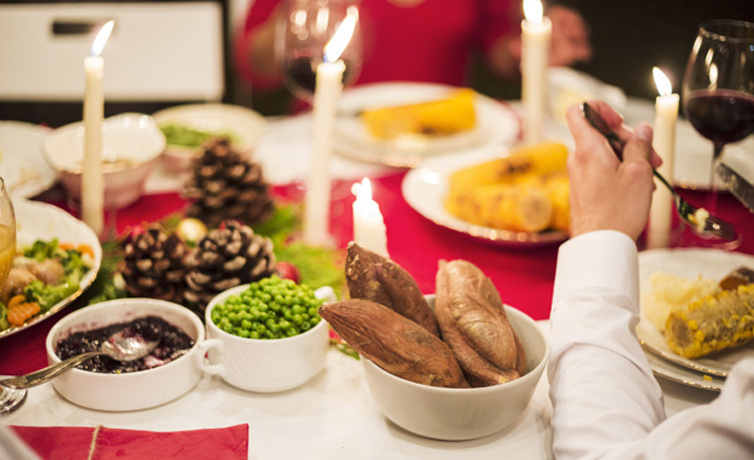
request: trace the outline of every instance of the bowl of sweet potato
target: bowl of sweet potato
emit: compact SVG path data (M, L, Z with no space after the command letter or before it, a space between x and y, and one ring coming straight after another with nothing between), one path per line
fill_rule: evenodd
M359 353L364 364L365 378L373 398L384 416L405 430L424 437L445 440L470 440L494 434L517 422L526 411L548 360L547 339L533 319L523 312L503 303L493 283L473 264L464 260L439 261L435 295L423 295L412 277L393 261L352 243L348 249L345 267L349 299L320 307L320 313L340 336Z

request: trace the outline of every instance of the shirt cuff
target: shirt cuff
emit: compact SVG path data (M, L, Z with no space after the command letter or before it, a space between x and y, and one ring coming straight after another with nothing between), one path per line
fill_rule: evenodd
M621 232L612 230L599 230L577 236L562 244L559 250L553 294L553 314L559 299L572 293L586 289L602 288L625 295L630 300L632 305L639 305L638 261L636 244L629 236Z

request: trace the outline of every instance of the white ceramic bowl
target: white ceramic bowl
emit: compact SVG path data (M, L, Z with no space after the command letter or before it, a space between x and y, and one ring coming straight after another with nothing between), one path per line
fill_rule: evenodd
M239 294L248 288L248 284L235 287L221 293L211 300L206 309L205 318L208 340L199 346L208 350L208 364L198 355L200 367L206 372L219 375L229 384L248 391L265 392L275 392L289 390L304 384L324 369L329 345L329 331L327 322L323 319L313 328L296 336L277 339L258 339L244 338L230 334L220 329L212 321L211 316L213 308L232 296Z
M130 205L141 196L147 178L157 165L165 149L166 143L164 136L151 116L137 113L126 113L105 119L103 123L103 147L104 201L106 209L117 209ZM80 202L81 194L81 174L84 155L84 122L76 122L54 130L42 147L43 154L50 166L57 171L71 199L75 202Z
M142 371L117 374L96 373L75 368L54 379L52 383L58 393L71 402L88 408L106 411L133 411L157 406L176 399L191 390L199 381L203 374L195 365L193 355L198 352L196 343L185 355L162 366ZM145 298L128 298L108 301L85 307L66 316L53 326L47 336L46 347L49 364L61 362L54 350L57 343L72 333L99 328L112 324L126 322L148 315L155 315L178 327L198 343L202 342L205 336L204 327L197 315L181 305L165 301Z
M226 104L212 103L182 105L161 110L152 114L159 126L173 124L187 128L205 132L231 135L238 148L244 152L250 152L258 143L261 138L267 123L262 115L245 107ZM194 159L202 153L201 148L191 148L168 144L163 160L166 167L174 172L182 172L187 170Z
M389 373L367 359L362 358L367 384L376 403L387 418L408 431L425 437L443 440L466 440L479 438L498 432L516 422L527 408L547 362L548 348L546 339L534 320L519 310L506 306L507 315L525 349L527 356L527 374L513 381L495 386L463 389L435 387L412 382ZM433 295L428 298L433 304Z

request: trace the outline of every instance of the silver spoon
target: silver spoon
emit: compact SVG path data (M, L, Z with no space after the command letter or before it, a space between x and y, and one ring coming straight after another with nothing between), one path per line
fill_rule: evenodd
M149 355L161 341L161 331L159 325L149 324L150 328L146 331L142 328L137 331L132 324L110 336L101 346L100 350L82 353L40 370L24 375L0 380L0 391L3 387L14 390L25 389L42 384L56 377L79 364L97 356L105 355L119 361L134 361Z

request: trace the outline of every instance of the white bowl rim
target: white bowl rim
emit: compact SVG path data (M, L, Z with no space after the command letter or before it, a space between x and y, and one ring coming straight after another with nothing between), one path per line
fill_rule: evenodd
M136 378L143 375L159 372L198 347L199 342L205 340L205 333L204 326L198 316L190 310L179 304L163 300L151 298L121 298L106 301L84 307L67 315L54 324L48 333L45 342L45 346L48 357L52 357L55 362L61 362L52 342L60 333L71 332L72 323L79 319L85 319L87 315L103 310L115 309L120 305L127 307L131 305L143 304L158 305L178 313L183 314L193 323L197 331L197 336L194 340L194 344L185 353L174 360L162 365L140 371L117 373L105 373L89 371L77 368L73 368L68 372L81 373L92 377L109 379L114 378ZM96 326L100 328L123 321L120 317L113 316L104 320L103 324ZM153 313L145 312L141 316L148 316Z
M489 392L496 392L501 390L501 388L513 388L519 386L527 385L531 379L538 380L541 376L543 370L549 360L549 345L546 337L534 320L524 312L504 303L506 313L513 313L517 318L529 324L535 330L537 335L541 340L544 347L544 351L541 360L530 370L524 375L512 381L494 385L479 387L464 388L442 387L422 384L405 379L395 375L387 371L372 361L360 355L360 359L364 360L364 364L372 366L378 373L382 373L387 377L403 383L411 387L418 388L439 393L444 393L462 395L472 393L479 395Z
M323 327L328 324L326 320L320 316L320 320L315 327L293 336L270 339L259 339L248 337L243 337L231 334L223 330L212 321L211 316L211 310L218 304L226 300L232 296L236 295L246 290L251 285L248 283L233 287L219 293L211 299L206 308L205 315L205 323L207 328L211 328L222 336L228 338L233 338L243 340L247 340L262 343L274 343L291 342L302 339L311 335Z

